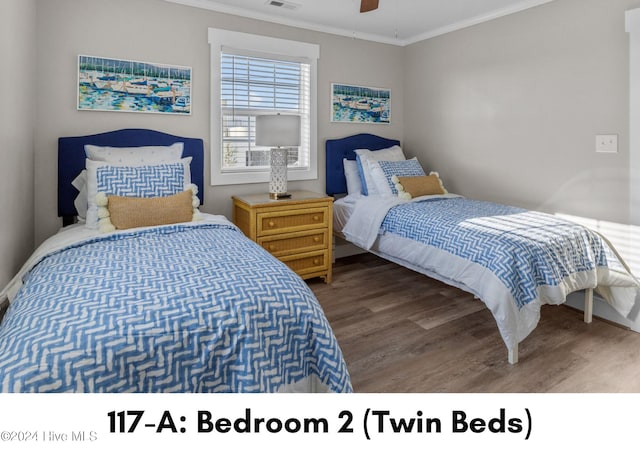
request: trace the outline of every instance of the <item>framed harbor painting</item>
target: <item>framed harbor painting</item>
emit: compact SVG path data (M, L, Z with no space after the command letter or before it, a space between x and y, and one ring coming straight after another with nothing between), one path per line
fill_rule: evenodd
M77 110L111 111L191 115L191 87L192 69L188 67L91 56L78 55L78 87Z
M352 122L367 123L390 124L390 89L332 83L331 86L332 105L331 122Z

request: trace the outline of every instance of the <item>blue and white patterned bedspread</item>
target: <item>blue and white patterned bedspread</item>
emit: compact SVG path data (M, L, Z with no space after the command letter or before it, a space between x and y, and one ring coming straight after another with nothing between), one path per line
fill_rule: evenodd
M539 286L557 286L562 280L577 273L594 271L601 267L627 273L622 264L601 237L584 227L551 215L493 203L462 198L453 198L414 202L395 206L388 212L381 225L381 230L433 246L489 269L508 288L519 309L537 299Z
M341 350L318 302L304 281L230 225L195 224L165 226L89 239L46 256L31 271L9 308L0 328L0 391L11 392L272 392L314 377L330 392L350 392L351 384Z

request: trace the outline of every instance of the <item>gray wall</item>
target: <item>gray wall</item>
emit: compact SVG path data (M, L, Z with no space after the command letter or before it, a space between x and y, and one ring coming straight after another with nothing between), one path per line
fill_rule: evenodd
M33 249L34 229L34 116L36 61L35 27L36 23L36 0L1 0L0 5L0 86L3 90L0 112L0 203L2 210L0 226L0 289L10 280Z
M403 52L401 48L252 20L155 0L38 0L39 94L37 115L36 154L36 241L40 242L59 228L60 223L56 215L56 164L57 140L59 136L87 134L128 127L150 128L178 135L204 138L206 151L210 148L210 100L209 75L210 55L207 34L209 26L319 44L321 48L318 66L318 132L319 180L289 183L290 189L304 188L319 191L324 190L324 143L326 139L366 131L400 139L403 132ZM180 116L128 113L76 111L76 79L78 54L91 55L189 66L193 67L193 111L191 116ZM393 123L388 126L365 126L361 124L338 124L330 122L330 82L356 83L391 89L393 97ZM267 183L253 185L207 186L203 211L231 216L231 194L267 191ZM209 162L207 153L205 183L209 182Z
M209 66L208 27L218 27L316 43L322 47L319 63L319 123L318 128L319 180L291 183L291 187L322 191L324 184L324 140L364 131L402 139L408 154L418 155L427 168L439 170L448 188L471 197L625 223L629 212L628 78L628 38L624 30L624 10L640 6L640 0L557 0L549 4L401 48L267 23L154 0L37 0L37 21L34 25L34 1L3 0L2 52L22 70L20 77L2 72L10 87L21 87L17 112L3 113L2 154L2 195L5 211L12 221L3 225L1 280L32 250L31 235L34 226L36 245L61 226L56 214L56 143L58 136L86 134L127 127L153 128L180 135L202 137L209 150ZM194 103L191 117L76 111L76 55L83 54L193 66L194 73ZM329 123L330 82L358 83L390 88L394 99L391 126ZM266 184L206 187L204 211L231 215L231 194L266 191ZM616 155L595 154L596 133L619 133L620 152ZM19 202L9 193L21 182L35 182L35 196L28 187ZM34 131L28 127L32 112L30 106L34 86L38 94ZM33 59L23 58L33 53L37 50L37 80L29 82L29 75L35 75ZM35 141L35 178L29 173Z
M640 0L557 0L542 6L408 46L405 50L404 146L430 168L439 171L448 189L470 197L616 222L627 223L629 216L629 129L628 38L624 26L624 10L640 6ZM595 135L600 133L619 133L619 153L610 155L595 153Z

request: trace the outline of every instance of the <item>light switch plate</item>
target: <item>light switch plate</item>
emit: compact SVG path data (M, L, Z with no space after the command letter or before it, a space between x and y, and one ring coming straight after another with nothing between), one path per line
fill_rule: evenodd
M596 152L601 153L618 153L618 134L600 134L596 136Z

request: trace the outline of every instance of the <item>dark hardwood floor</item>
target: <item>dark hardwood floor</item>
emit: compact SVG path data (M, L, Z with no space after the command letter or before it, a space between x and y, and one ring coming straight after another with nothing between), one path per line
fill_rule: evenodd
M342 348L356 392L488 392L496 393L517 392L640 392L640 334L596 318L592 324L584 324L581 313L566 306L543 306L539 326L520 345L520 362L514 366L507 363L507 352L491 313L484 304L469 294L369 254L363 254L336 260L332 283L328 285L317 279L307 281L321 303Z

